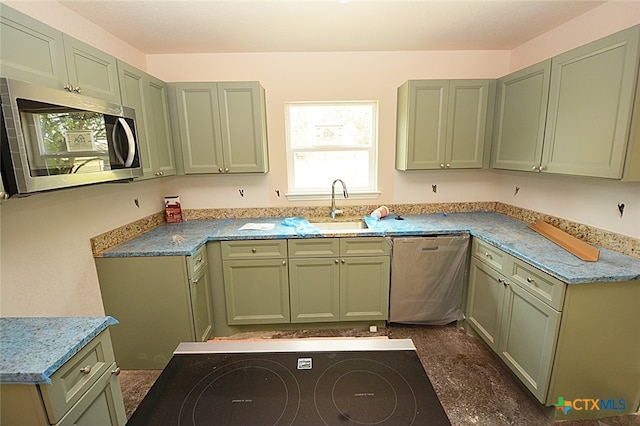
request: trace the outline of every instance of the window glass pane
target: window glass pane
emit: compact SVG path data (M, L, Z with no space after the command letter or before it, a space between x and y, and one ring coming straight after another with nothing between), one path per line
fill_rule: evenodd
M298 152L294 154L294 179L296 188L311 190L317 189L327 191L334 179L341 178L346 182L349 189L369 189L369 151L329 151L327 152Z
M370 104L357 105L321 104L317 105L289 105L289 121L290 143L292 148L309 147L336 146L371 146L373 137L374 107Z

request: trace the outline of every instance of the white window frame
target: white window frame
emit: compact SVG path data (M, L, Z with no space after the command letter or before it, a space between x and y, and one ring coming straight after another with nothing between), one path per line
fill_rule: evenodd
M331 182L336 179L344 179L350 198L373 198L379 196L378 181L378 101L311 101L285 102L285 129L287 164L287 174L288 190L286 197L292 200L317 200L331 198ZM373 114L371 146L343 145L334 145L319 147L301 147L295 148L291 146L289 107L294 106L333 106L356 105L369 105L373 107ZM294 153L299 152L333 152L336 151L369 151L369 186L365 188L351 187L348 180L341 176L325 176L329 182L325 187L314 190L305 188L296 188L294 180L295 175L294 166ZM342 194L342 187L338 185L337 193Z

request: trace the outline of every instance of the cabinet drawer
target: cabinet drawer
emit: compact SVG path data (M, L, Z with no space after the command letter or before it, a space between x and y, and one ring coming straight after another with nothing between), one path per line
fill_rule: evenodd
M498 271L502 272L507 264L509 257L506 253L486 242L485 242L475 237L472 240L472 255L476 257L480 261L492 267Z
M187 257L188 270L188 274L189 278L195 277L207 264L206 244L201 247L193 255Z
M287 258L287 240L239 240L237 241L224 241L221 243L222 255L223 260L234 259L274 258Z
M52 424L59 422L70 408L80 400L83 396L112 365L115 361L109 330L104 330L54 373L51 377L51 384L39 385L49 419Z
M367 256L388 255L390 254L391 246L389 238L379 237L355 237L351 238L340 238L340 256Z
M339 256L340 242L338 238L314 238L310 239L294 239L288 240L288 250L290 258L305 257L335 257Z
M507 275L510 276L511 280L528 292L555 309L560 311L562 309L566 284L559 280L518 259L513 258L512 267Z

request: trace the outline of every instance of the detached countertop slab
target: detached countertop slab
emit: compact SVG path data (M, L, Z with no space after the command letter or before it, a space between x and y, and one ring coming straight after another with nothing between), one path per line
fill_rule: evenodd
M109 316L103 317L8 317L0 318L0 383L32 384L51 383L51 375L95 337L109 326L118 323L115 319Z
M529 228L527 223L493 212L470 212L466 213L442 213L402 215L400 221L397 214L391 214L355 236L378 236L401 237L468 233L487 242L569 284L640 280L640 260L608 249L600 248L600 259L596 262L583 261L564 249ZM347 237L355 235L314 232L298 234L295 228L283 224L284 218L252 218L246 219L195 220L174 224L164 224L136 238L105 251L103 257L158 256L170 255L183 256L193 255L198 248L209 241L335 237ZM273 228L266 230L240 230L242 226L249 223L272 224Z

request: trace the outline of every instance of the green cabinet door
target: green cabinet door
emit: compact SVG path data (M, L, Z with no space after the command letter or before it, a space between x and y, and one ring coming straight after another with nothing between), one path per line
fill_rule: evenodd
M340 320L340 269L338 257L290 259L289 264L291 323L317 322L336 322Z
M384 256L356 257L341 257L340 262L340 320L345 321L372 320L388 320L390 269L390 256Z
M171 176L176 174L174 151L171 129L171 123L168 102L168 96L167 85L162 81L152 76L147 76L146 87L146 103L148 122L148 128L151 145L155 148L151 150L151 163L155 176Z
M471 326L488 345L496 352L500 333L500 323L505 294L503 282L504 282L504 277L493 269L472 257L470 264L469 280L467 298L467 306L466 313L467 321Z
M486 141L491 132L491 119L496 85L490 80L410 80L398 88L396 151L396 169L402 170L473 168L481 168L489 162L485 160L488 145Z
M0 74L5 77L26 81L49 87L61 89L67 81L67 70L65 60L63 37L61 32L46 25L3 4L0 4Z
M252 324L274 324L290 322L289 295L289 287L287 261L283 259L265 259L251 260L244 259L240 260L227 260L223 261L224 284L227 314L227 323L231 325Z
M493 152L491 164L492 168L513 170L532 171L537 171L541 161L544 138L545 125L551 68L551 59L518 71L497 80L496 109L495 120L493 132Z
M550 91L542 163L543 168L549 172L608 178L621 178L628 140L639 63L640 26L635 26L565 53L553 58Z
M481 168L489 163L485 159L485 153L489 152L485 147L489 147L492 123L488 118L493 112L495 85L494 81L486 80L451 80L449 88L449 110L447 120L447 130L444 168Z
M143 175L140 179L175 175L175 166L170 131L166 86L163 82L128 64L118 61L118 70L122 102L126 106L134 108L136 116L136 127L143 168Z
M68 82L75 88L79 88L81 94L117 103L121 102L120 92L116 59L102 51L65 34L63 35L68 76Z
M224 171L230 173L262 173L268 171L267 137L266 132L266 111L264 90L258 82L217 82L220 111L221 141L223 146L224 166Z
M209 337L213 335L214 318L213 311L213 305L208 272L205 266L195 277L191 278L189 283L190 291L191 310L193 314L194 333L196 341L206 341Z
M411 80L398 87L396 155L396 169L403 170L438 169L445 159L446 125L449 97L449 80Z
M497 347L497 353L516 375L540 402L545 403L556 345L561 313L555 310L548 305L515 284L509 283L505 289L506 294L503 309L501 315L500 337Z
M175 85L175 94L177 121L179 129L180 143L184 170L184 174L211 173L223 173L224 169L220 123L220 114L218 100L218 91L216 83L180 83Z

